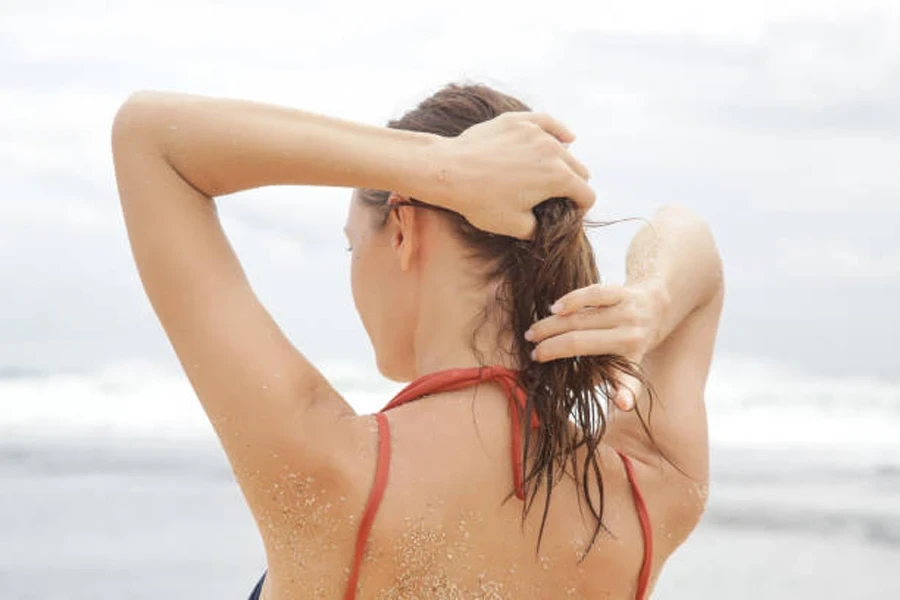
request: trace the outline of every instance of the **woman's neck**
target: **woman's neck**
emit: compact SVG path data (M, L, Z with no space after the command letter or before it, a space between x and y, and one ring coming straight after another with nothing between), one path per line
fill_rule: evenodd
M450 276L436 279L421 288L427 291L422 294L414 344L414 356L417 376L451 368L472 367L486 365L498 365L513 369L518 368L517 361L507 348L512 348L510 334L506 329L505 319L496 305L496 285L479 286L465 285L460 278Z

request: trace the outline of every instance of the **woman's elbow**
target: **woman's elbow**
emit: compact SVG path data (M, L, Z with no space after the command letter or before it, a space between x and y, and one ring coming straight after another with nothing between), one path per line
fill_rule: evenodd
M150 90L138 90L130 94L118 109L114 117L111 130L111 143L114 153L119 149L136 141L149 139L154 130L154 124L159 113L161 105L160 98L163 93Z

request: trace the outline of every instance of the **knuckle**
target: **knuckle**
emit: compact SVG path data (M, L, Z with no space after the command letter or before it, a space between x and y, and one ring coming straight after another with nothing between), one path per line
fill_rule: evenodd
M544 154L548 156L555 156L557 152L557 148L560 146L559 142L541 130L541 135L536 141L537 148Z
M591 327L592 315L589 311L582 311L569 316L569 326L573 329L587 329Z
M520 121L510 123L510 128L518 134L523 143L529 143L540 135L542 130L538 124L530 120L518 120Z

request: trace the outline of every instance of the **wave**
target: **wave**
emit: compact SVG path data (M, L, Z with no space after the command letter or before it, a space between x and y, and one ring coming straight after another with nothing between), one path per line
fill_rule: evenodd
M730 507L715 505L707 510L703 518L703 524L720 528L740 528L761 531L801 533L826 537L850 536L869 542L900 548L900 514L876 513L861 511L849 511L836 509L828 511L805 508L748 511L745 507L734 506Z
M811 377L794 373L758 360L716 358L706 390L710 440L715 447L792 450L815 449L867 458L876 457L900 465L900 384L860 378ZM0 429L7 432L50 436L84 435L96 437L136 436L199 439L214 437L213 431L185 375L146 362L132 361L115 364L92 372L46 373L7 370L7 377L0 378ZM321 369L359 413L373 413L382 407L401 386L384 380L362 365L331 365Z

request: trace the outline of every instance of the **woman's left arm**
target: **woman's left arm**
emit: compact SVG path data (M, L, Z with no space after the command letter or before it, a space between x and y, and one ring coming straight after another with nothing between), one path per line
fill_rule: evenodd
M404 195L433 193L434 183L441 183L439 169L432 151L439 135L378 127L287 107L244 100L142 90L129 97L116 116L113 133L114 147L140 138L165 159L169 166L199 193L210 198L268 185L297 185L363 187L395 191Z
M222 443L237 478L259 521L259 510L272 507L271 488L287 471L315 477L321 487L337 486L355 463L369 440L354 410L287 338L254 293L220 223L214 197L263 185L294 184L381 186L419 193L419 183L428 177L428 136L359 125L295 110L244 101L159 92L137 92L119 108L112 127L112 148L119 195L131 248L145 292L191 384Z

